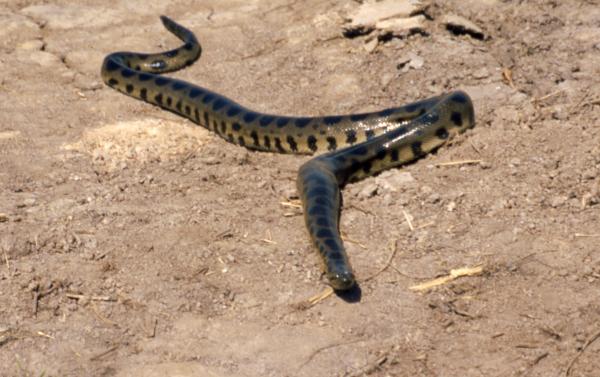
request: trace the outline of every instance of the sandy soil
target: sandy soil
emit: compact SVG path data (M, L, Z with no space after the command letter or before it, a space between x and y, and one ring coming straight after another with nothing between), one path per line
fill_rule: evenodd
M360 1L230 0L106 1L56 1L54 5L25 0L2 0L0 8L0 376L600 376L600 49L600 5L597 0L549 1L432 1L426 11L425 32L373 41L374 33L349 39L342 35L346 17L360 7ZM237 147L170 113L121 95L100 83L99 71L103 55L116 50L159 51L178 45L159 23L159 14L166 14L190 27L204 44L202 60L175 76L209 87L257 110L299 115L317 115L375 110L461 88L473 96L478 126L440 151L416 163L346 187L341 227L356 274L363 280L360 296L349 299L333 295L311 306L306 301L326 289L298 209L285 204L294 199L296 170L308 157L256 153ZM461 15L483 29L484 39L451 33L441 21L449 14ZM447 275L455 268L482 266L483 274L462 277L421 293L409 287Z

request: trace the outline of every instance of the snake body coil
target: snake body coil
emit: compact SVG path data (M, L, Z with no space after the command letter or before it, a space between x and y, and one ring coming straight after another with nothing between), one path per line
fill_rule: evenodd
M149 54L129 52L118 52L108 55L103 62L101 73L104 82L116 90L177 113L214 132L229 142L255 150L285 153L312 154L326 152L302 165L299 171L297 185L303 205L305 221L313 243L321 255L326 275L332 287L337 290L345 290L354 287L355 279L342 243L338 227L341 194L340 190L345 184L416 159L445 143L452 136L474 125L474 110L470 99L466 93L457 91L399 107L368 113L315 117L298 117L271 115L252 111L223 96L204 88L159 74L177 70L193 63L201 55L201 48L194 34L165 16L160 16L164 26L184 42L183 46L163 53Z

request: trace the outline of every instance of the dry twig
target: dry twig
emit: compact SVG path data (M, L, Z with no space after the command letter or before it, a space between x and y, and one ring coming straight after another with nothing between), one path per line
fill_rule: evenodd
M467 267L456 269L451 270L449 275L438 278L427 282L409 287L409 289L416 291L423 291L431 289L438 286L443 285L459 277L477 275L483 272L483 266L477 266L475 267Z
M572 360L566 370L565 375L566 377L570 376L572 369L572 368L576 362L579 358L590 345L598 339L600 338L600 331L596 333L590 338L586 342L583 347L579 350L577 354Z

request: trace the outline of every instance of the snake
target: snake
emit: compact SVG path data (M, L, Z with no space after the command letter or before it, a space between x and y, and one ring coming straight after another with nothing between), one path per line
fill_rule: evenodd
M313 116L284 116L253 111L224 96L206 88L161 74L176 71L192 64L201 56L202 48L193 32L166 16L160 16L163 26L184 43L180 47L159 53L115 52L104 57L101 69L103 83L122 93L178 114L215 133L229 142L253 150L271 152L316 155L298 168L297 186L306 226L313 246L321 257L323 272L334 291L352 290L357 281L345 249L339 229L342 196L341 191L346 184L357 181L385 170L412 162L443 145L456 135L474 126L475 119L472 101L466 92L457 90L401 106L376 111L343 115Z

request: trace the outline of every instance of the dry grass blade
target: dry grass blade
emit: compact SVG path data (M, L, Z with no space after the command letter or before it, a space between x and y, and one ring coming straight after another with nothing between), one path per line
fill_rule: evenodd
M480 159L469 159L471 160L467 160L455 161L438 163L433 165L437 167L450 166L460 165L473 164L481 163L483 161Z
M412 291L425 291L447 283L460 277L478 275L483 273L483 266L478 266L474 267L467 267L456 269L451 270L450 274L430 281L409 287Z

